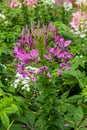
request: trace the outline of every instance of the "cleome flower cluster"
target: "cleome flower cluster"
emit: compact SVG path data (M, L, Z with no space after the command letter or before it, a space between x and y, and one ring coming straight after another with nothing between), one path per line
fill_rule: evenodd
M87 16L86 12L84 12L80 10L72 14L72 19L70 23L71 29L71 31L75 33L76 35L77 33L80 37L84 37L87 35L85 34L87 31Z
M17 7L21 8L22 6L22 2L19 0L11 0L10 4L10 8L14 8ZM28 6L32 6L36 4L37 4L38 0L23 0L23 4L27 5Z
M14 45L14 50L13 54L14 54L16 58L15 59L17 63L16 62L17 72L19 73L24 77L29 77L32 81L36 82L36 79L37 75L44 74L48 77L50 78L52 74L52 72L57 66L58 70L57 71L58 75L61 75L64 69L65 70L69 70L70 68L70 64L69 59L71 59L73 55L70 52L68 48L68 47L71 43L71 41L69 40L65 41L63 37L60 35L58 35L58 30L56 26L51 23L48 24L50 25L43 25L42 29L41 27L40 29L40 23L36 26L32 24L31 23L31 27L30 31L26 25L26 29L23 28L22 31L22 36L18 41L18 43L15 47ZM36 68L37 69L31 69L32 67ZM31 67L29 67L30 65Z

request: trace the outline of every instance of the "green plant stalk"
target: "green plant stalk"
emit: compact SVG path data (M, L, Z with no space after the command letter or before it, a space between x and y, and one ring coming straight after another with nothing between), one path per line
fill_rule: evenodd
M57 119L60 117L57 117L55 113L57 112L58 113L55 108L56 104L55 106L55 101L58 100L57 96L57 92L56 88L57 89L55 85L55 83L51 82L54 80L50 79L44 75L42 75L39 80L38 83L39 81L40 85L39 87L38 85L40 93L39 99L43 99L40 101L39 102L41 107L40 108L40 113L39 118L42 118L40 119L45 120L45 124L44 122L41 127L42 127L42 130L48 130L50 128L55 128L53 127L57 128L59 126L56 126L56 123L54 127L53 122L57 122Z
M8 127L7 130L11 130L10 129L14 122L14 120L12 120L12 121Z

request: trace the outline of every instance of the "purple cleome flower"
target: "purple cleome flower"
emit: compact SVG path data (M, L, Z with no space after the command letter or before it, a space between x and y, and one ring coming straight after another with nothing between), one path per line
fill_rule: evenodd
M65 127L69 127L69 124L64 124Z
M21 40L20 38L18 41L18 45L16 46L14 46L14 50L13 54L14 54L16 58L15 60L19 62L16 64L17 68L17 72L19 72L22 76L26 77L26 76L31 78L34 83L36 80L36 75L39 74L43 73L48 77L50 78L51 77L51 73L49 71L50 68L48 67L52 67L50 65L51 61L53 65L53 63L59 64L58 75L61 75L64 69L65 70L70 70L70 65L69 58L70 60L73 56L68 49L68 47L71 43L71 41L70 40L64 41L64 38L60 35L58 35L58 31L57 27L56 27L50 23L48 26L44 26L41 29L39 23L38 26L32 25L32 27L30 31L26 25L26 29L25 31L23 27L22 34ZM38 66L38 71L30 70L32 69L27 69L25 68L29 66L34 66L32 67ZM52 42L54 42L51 49L50 41L48 41L49 37L51 37ZM49 64L48 65L46 64L43 65L43 59L47 61L45 62ZM39 40L43 38L43 42L40 41L42 40ZM43 49L44 48L42 53L41 51L42 47ZM41 47L38 46L40 45ZM53 35L50 35L51 34Z
M28 129L28 126L26 125L21 126L25 129Z

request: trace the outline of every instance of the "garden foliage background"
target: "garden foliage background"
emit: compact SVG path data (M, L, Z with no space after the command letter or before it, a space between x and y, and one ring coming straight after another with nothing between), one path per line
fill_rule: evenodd
M79 2L73 3L77 1L61 1L63 2L57 0L53 1L44 1L40 0L36 1L33 5L28 5L24 4L22 0L20 2L22 3L22 7L16 6L18 7L11 6L10 1L4 0L0 1L0 130L87 130L87 24L87 7L86 9L87 2L83 1L79 5ZM67 3L73 5L68 7L67 8ZM31 42L29 41L31 36ZM21 66L20 68L17 63ZM60 55L59 50L61 53Z

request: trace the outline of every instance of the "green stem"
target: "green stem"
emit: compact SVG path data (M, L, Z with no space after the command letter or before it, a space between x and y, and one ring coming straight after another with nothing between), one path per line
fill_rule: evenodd
M10 129L14 122L14 120L13 120L8 127L7 130L11 130Z

